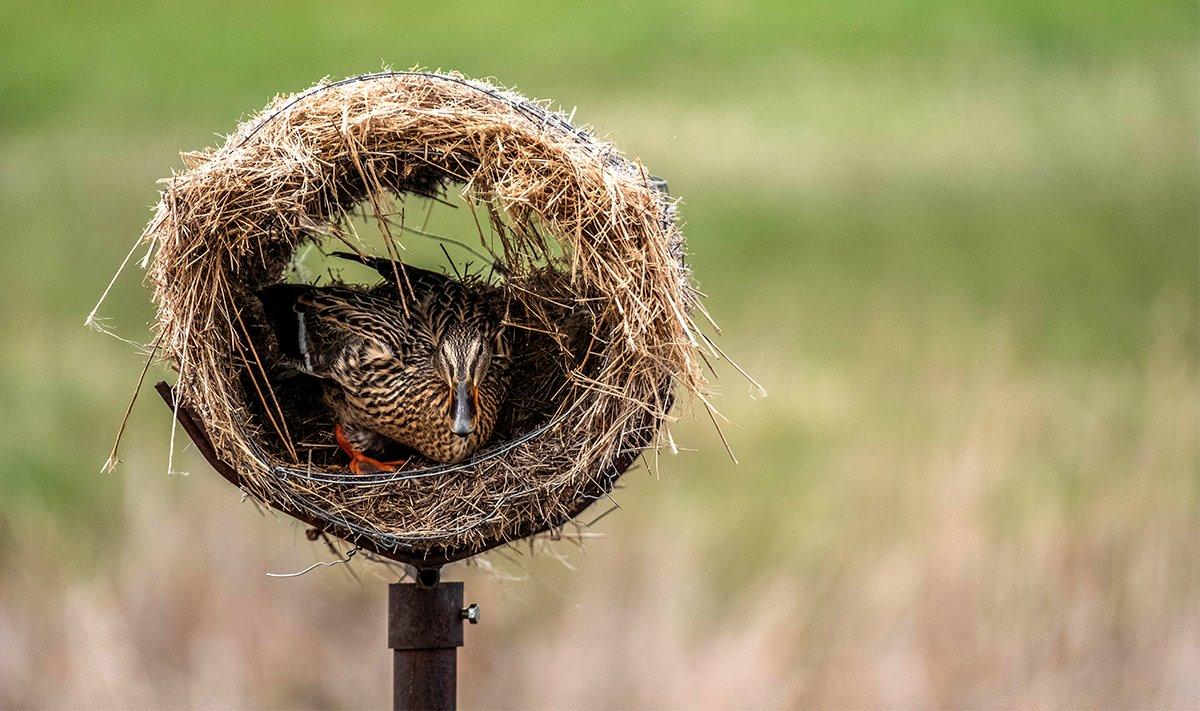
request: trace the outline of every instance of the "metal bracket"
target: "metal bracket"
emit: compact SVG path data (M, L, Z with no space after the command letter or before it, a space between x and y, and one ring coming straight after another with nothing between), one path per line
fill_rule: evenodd
M431 587L416 583L397 583L389 585L388 606L388 647L393 650L393 707L397 709L453 709L456 703L457 649L464 644L463 587L462 582L436 582Z

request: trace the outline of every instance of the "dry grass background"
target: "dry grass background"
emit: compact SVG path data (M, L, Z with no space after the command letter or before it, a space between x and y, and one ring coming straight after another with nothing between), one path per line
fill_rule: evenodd
M1193 356L1176 334L1179 302L1163 302L1149 363L1122 373L1090 373L1018 372L1002 325L974 342L947 343L898 389L914 420L889 429L870 403L834 397L846 384L828 383L802 418L837 442L800 515L770 518L770 564L744 565L736 541L719 540L694 508L653 490L663 484L641 474L619 498L630 508L598 524L607 537L532 559L516 551L461 571L471 598L484 606L484 624L470 628L461 663L465 707L1072 707L1190 707L1197 693L1196 501L1171 494L1189 489L1188 472L1200 456L1195 437L1197 376ZM125 502L126 541L94 576L77 577L57 563L68 544L61 532L18 525L7 537L16 554L0 584L0 672L5 706L206 707L239 706L384 706L388 663L381 623L382 570L360 569L362 585L336 569L284 582L262 573L303 568L316 555L299 530L258 514L207 472L197 472L182 491L160 476L148 477ZM892 380L895 362L918 356L885 309L869 327L876 337L893 336L895 360L866 355L845 365L846 372L881 385ZM1070 462L1105 485L1076 502L1045 496L1045 462ZM705 513L736 518L739 500Z
M1200 703L1200 475L1198 75L1195 4L913 3L806 8L657 5L622 12L476 7L449 23L440 11L124 7L46 16L12 8L0 26L0 223L4 240L0 405L0 566L0 707L379 707L387 701L382 582L364 567L361 584L336 567L286 582L265 577L323 558L297 527L257 513L188 451L181 463L192 474L165 476L168 418L149 397L137 410L120 471L97 475L138 363L126 344L85 332L78 324L148 215L153 183L180 148L211 144L211 133L274 92L407 59L500 77L532 95L560 97L670 180L683 197L695 273L740 360L772 393L758 402L731 372L716 382L742 465L728 465L707 421L684 421L675 436L696 451L662 459L657 475L631 472L617 496L623 507L596 525L604 537L533 558L514 552L459 571L485 614L462 652L462 702L468 707L991 707L1196 708ZM114 293L111 326L134 338L151 316L146 291L132 284Z

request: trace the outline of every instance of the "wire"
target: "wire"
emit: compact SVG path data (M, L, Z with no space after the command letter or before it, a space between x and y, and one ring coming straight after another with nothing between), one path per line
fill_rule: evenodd
M354 555L361 549L356 547L348 551L345 558L332 561L317 562L305 569L294 573L266 573L267 577L280 578L292 578L304 575L319 567L330 567L342 564L349 564Z

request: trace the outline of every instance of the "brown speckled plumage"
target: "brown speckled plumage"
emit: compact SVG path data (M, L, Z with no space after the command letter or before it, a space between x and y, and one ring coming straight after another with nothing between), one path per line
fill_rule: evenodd
M338 254L374 266L386 280L375 287L286 285L271 287L260 294L275 327L281 351L297 369L323 380L324 398L353 448L366 453L381 453L391 441L404 445L437 462L454 462L463 459L485 442L491 433L508 389L510 355L502 323L503 309L497 290L482 284L465 284L447 276L403 265L398 288L391 262ZM464 435L455 434L455 382L471 384L471 433Z

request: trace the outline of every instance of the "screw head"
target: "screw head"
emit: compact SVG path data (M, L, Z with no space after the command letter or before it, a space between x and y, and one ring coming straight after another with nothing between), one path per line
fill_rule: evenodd
M476 604L471 604L460 612L460 617L466 620L471 624L478 624L480 620L480 607Z

